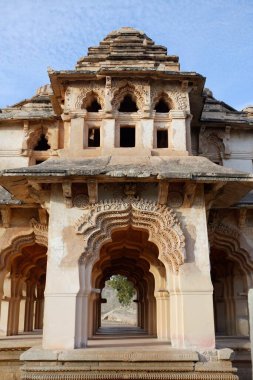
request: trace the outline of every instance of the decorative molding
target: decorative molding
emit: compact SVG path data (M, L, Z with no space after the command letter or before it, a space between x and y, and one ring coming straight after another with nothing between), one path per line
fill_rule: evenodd
M96 95L98 99L102 109L104 109L105 103L104 99L105 95L104 82L100 81L87 81L84 87L80 89L80 92L75 103L75 108L77 109L81 109L86 107L83 107L91 95L94 94Z
M30 222L30 224L33 229L34 234L35 238L35 242L39 244L47 247L48 243L48 227L46 224L42 224L37 221L36 219L32 218Z
M121 228L133 227L147 230L149 233L149 240L155 244L159 250L159 257L161 261L169 265L172 271L178 272L180 265L183 264L185 255L184 242L184 236L174 211L163 205L163 206L151 201L134 199L130 197L123 200L110 200L97 203L90 207L88 212L76 221L76 233L84 235L84 251L80 259L80 263L85 263L89 260L94 261L99 257L100 249L105 242L110 240L112 231Z

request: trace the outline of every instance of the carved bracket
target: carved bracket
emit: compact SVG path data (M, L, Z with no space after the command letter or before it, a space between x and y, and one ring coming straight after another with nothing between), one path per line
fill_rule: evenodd
M66 183L62 183L63 194L66 207L69 208L73 207L72 206L72 183L70 182L64 182Z

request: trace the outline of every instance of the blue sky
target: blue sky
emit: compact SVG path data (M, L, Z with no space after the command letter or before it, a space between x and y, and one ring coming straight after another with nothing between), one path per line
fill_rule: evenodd
M38 87L49 82L46 67L50 66L55 69L73 69L78 58L87 54L87 47L96 45L111 31L124 26L131 26L142 30L158 44L166 45L169 54L180 55L181 70L198 72L208 78L205 86L212 90L215 97L226 102L237 109L253 103L253 0L111 0L0 0L1 17L0 40L0 107L5 107L33 95Z

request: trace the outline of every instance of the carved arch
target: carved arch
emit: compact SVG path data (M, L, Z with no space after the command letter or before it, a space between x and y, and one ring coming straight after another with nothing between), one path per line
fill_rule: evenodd
M173 100L169 97L168 93L164 91L160 91L162 92L157 93L157 95L153 97L152 102L152 109L153 111L156 105L161 99L165 100L168 105L169 109L174 109L175 107Z
M151 109L154 109L155 104L157 99L162 94L166 94L170 100L171 104L171 109L178 110L189 110L189 105L188 94L179 88L166 85L162 85L152 86L151 91Z
M18 231L14 234L12 233L7 239L0 252L0 270L2 270L9 267L11 258L19 254L21 250L25 247L36 243L46 247L48 246L48 231L47 226L39 223L33 218L30 222L31 227L22 232Z
M113 96L111 104L112 104L113 111L117 111L120 105L120 104L126 95L131 95L132 99L135 101L137 106L139 110L142 110L144 106L144 99L143 95L136 86L127 82L125 82L122 86L118 88L113 92Z
M89 99L91 95L91 94L95 94L100 104L102 109L104 109L105 104L104 97L104 85L101 83L97 83L93 81L86 83L86 86L81 89L79 94L77 97L75 104L75 109L79 109L83 108L83 104L85 104Z
M210 247L213 247L221 249L225 251L229 257L239 265L241 269L244 273L251 274L253 270L253 262L250 258L249 254L245 249L240 246L240 240L239 231L234 227L223 223L219 223L216 225L209 225L209 235Z
M83 109L87 109L87 108L91 103L94 99L96 99L102 108L103 101L97 92L93 90L89 91L88 91L82 101L81 108Z
M46 140L47 140L49 145L52 146L51 140L52 136L52 134L49 128L40 126L39 127L35 127L31 128L26 131L25 130L24 139L22 145L22 150L23 152L27 152L27 150L33 150L36 145L40 139L41 135L45 135Z
M178 272L180 265L183 264L185 255L184 242L184 236L174 211L170 209L166 206L162 206L155 203L143 200L131 200L121 201L113 200L106 202L101 202L91 207L90 212L79 219L76 224L76 233L84 235L84 250L80 258L80 263L83 264L88 262L93 264L98 260L101 247L106 243L110 241L112 232L118 229L130 227L147 231L149 234L149 241L153 242L157 247L159 251L159 258L163 263L168 265L171 271Z

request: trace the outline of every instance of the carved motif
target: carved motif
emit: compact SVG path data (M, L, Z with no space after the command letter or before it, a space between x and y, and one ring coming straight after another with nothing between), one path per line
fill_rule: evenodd
M85 107L85 104L90 96L94 94L96 95L100 104L102 109L104 109L105 102L104 101L105 92L103 83L100 81L88 81L82 89L81 89L76 101L75 106L76 109L80 109L83 108L83 104Z
M178 208L182 206L183 202L183 197L182 193L174 191L172 191L168 193L168 198L167 205L170 207L174 208Z
M33 229L35 238L35 242L39 244L47 247L48 243L48 226L44 224L39 223L35 218L31 219L30 224Z
M227 127L226 131L213 129L206 129L206 127L202 127L200 131L199 138L199 153L207 156L211 159L215 161L220 160L225 156L230 155L229 140L230 136L229 131L231 130Z
M74 207L80 208L83 209L87 208L87 207L89 204L89 197L85 194L80 194L76 195L73 199L73 203Z
M111 234L113 230L130 226L141 229L146 229L149 233L149 240L156 244L159 250L159 258L168 264L172 271L178 272L180 266L184 261L184 237L180 225L174 212L165 205L159 205L155 202L130 198L126 198L123 200L110 200L97 203L90 207L90 211L82 216L76 223L76 234L84 234L85 248L80 260L82 263L88 260L95 261L99 256L100 248L106 241L110 240Z
M151 108L154 109L155 105L159 99L160 97L164 96L168 97L170 107L173 109L178 110L185 110L189 109L189 105L187 93L182 91L180 88L166 84L161 84L157 85L153 85L151 88Z
M144 104L148 103L149 93L147 83L146 81L137 81L117 80L113 80L112 83L112 107L114 111L118 109L121 102L124 99L125 95L132 95L133 98L136 102L137 106L139 110L143 110Z

